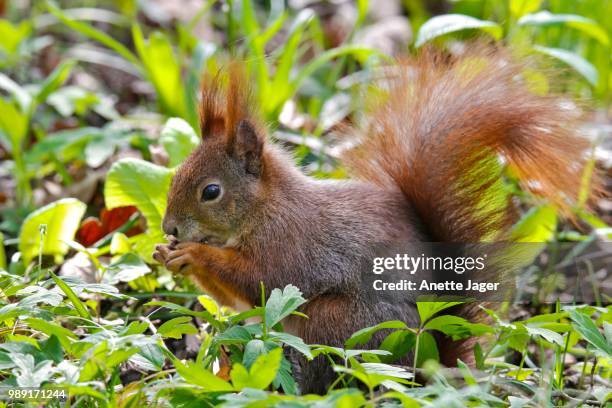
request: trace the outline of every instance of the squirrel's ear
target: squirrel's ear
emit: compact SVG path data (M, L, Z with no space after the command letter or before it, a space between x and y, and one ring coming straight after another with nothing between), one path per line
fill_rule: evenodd
M261 171L261 158L263 147L263 138L259 135L257 130L254 125L247 120L241 120L238 124L232 148L234 154L238 159L243 161L247 172L254 175L259 175Z

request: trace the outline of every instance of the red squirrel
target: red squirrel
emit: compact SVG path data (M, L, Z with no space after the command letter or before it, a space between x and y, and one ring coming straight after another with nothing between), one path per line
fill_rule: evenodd
M360 141L341 158L352 178L340 181L318 180L304 174L286 152L268 140L244 75L236 67L230 68L227 81L205 76L202 88L201 117L202 142L177 170L171 185L163 227L166 234L175 237L178 244L159 244L153 257L173 272L189 274L201 287L221 303L239 309L259 304L261 281L268 290L293 284L301 290L308 302L300 309L309 318L291 317L284 322L285 329L312 344L342 345L354 331L389 320L402 320L412 327L419 325L416 305L398 298L396 303L361 294L358 258L382 242L435 242L472 243L488 239L506 239L519 214L513 200L485 206L488 192L503 173L482 164L490 157L511 168L525 190L557 206L561 213L569 214L578 190L588 142L576 135L577 115L564 108L560 98L531 93L521 75L525 66L512 60L503 50L472 51L458 58L429 50L390 69L386 79L387 97L369 117L364 127L352 129ZM326 361L316 361L302 366L301 392L324 392L334 375ZM469 346L444 341L439 346L442 362L471 361ZM465 317L474 318L474 307L456 310ZM375 335L372 347L381 339Z

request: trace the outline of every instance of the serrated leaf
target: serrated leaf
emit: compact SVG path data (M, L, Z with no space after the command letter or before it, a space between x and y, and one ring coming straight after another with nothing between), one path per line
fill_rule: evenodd
M408 329L408 326L404 322L396 320L397 321L389 321L378 324L374 326L368 327L360 330L354 333L345 343L345 347L349 349L356 347L354 346L366 344L372 337L375 333L381 330L386 329Z
M234 387L238 390L245 388L264 389L268 387L274 380L280 367L282 356L282 348L279 347L266 354L261 355L257 358L248 371L245 367L238 363L234 364L230 374Z
M287 285L282 291L277 288L272 291L268 300L266 303L265 318L265 322L267 327L271 328L298 308L298 307L306 302L302 295L301 291L296 287L292 285Z
M171 338L178 339L182 338L186 334L197 334L198 332L197 328L192 324L191 325L192 318L188 316L182 316L180 317L174 318L162 324L158 329L158 334L165 338Z
M576 331L580 333L583 338L596 348L609 356L612 355L612 345L606 341L606 340L590 317L574 309L575 310L570 310L570 317L572 321L572 325Z
M420 27L415 43L415 47L420 47L425 43L433 39L446 34L468 29L479 29L488 33L496 39L500 39L502 35L502 30L499 25L491 21L480 20L476 18L465 15L457 14L446 14L431 18Z
M422 324L428 321L431 317L440 312L451 307L462 304L464 302L441 302L427 301L425 302L421 301L417 301L417 308L420 318Z
M313 358L310 348L302 339L296 336L286 333L270 332L268 336L270 340L271 339L278 340L291 347L303 354L308 358L311 359Z

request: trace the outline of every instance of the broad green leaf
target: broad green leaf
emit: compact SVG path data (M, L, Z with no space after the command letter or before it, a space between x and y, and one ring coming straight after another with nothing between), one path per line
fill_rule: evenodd
M345 342L345 346L347 349L351 349L358 345L362 345L367 343L372 337L375 333L381 330L386 329L408 329L408 327L405 323L401 321L396 320L394 321L389 321L378 324L374 326L368 327L360 330L356 332Z
M609 45L610 41L607 33L596 21L579 15L569 14L554 14L547 11L540 11L540 12L523 16L518 22L518 26L538 26L563 25L579 30L588 35L594 38L604 45Z
M7 55L14 54L17 50L20 43L28 37L32 31L32 26L31 21L25 20L17 24L14 24L5 19L0 19L0 49L4 49Z
M385 363L391 363L406 355L408 352L414 348L416 341L416 336L414 332L405 330L398 330L389 334L382 342L379 347L379 349L388 351L392 354L388 356L383 356L379 359Z
M265 318L265 322L267 327L271 328L294 311L301 305L306 302L298 288L292 285L287 285L282 291L277 288L272 291L269 298L266 303Z
M245 388L264 389L268 387L275 378L280 367L281 361L283 354L282 348L279 347L267 353L259 356L252 365L248 372L245 367L238 363L234 364L230 374L234 387L238 390Z
M267 337L271 340L275 340L280 341L289 346L295 349L306 356L307 358L312 359L313 357L309 346L305 344L303 340L296 336L286 333L270 332Z
M202 306L203 306L205 310L212 314L213 316L217 316L219 314L220 310L218 303L211 297L207 295L201 295L197 298L199 302Z
M136 206L146 219L148 228L147 233L140 236L141 241L137 242L137 253L146 260L151 260L151 255L155 244L164 240L164 236L161 227L162 218L165 211L167 194L173 174L172 170L142 160L127 158L114 163L107 176L104 193L106 205L109 209L125 206Z
M32 213L24 220L19 237L19 249L26 265L37 256L41 246L41 240L40 225L46 225L46 233L42 245L42 253L46 255L63 255L67 253L69 249L67 242L73 240L81 219L84 214L86 209L86 205L77 199L71 198L65 198L47 205Z
M439 361L439 353L436 341L432 335L428 332L423 332L419 334L418 347L417 366L421 368L426 361L431 360Z
M245 346L243 355L242 364L246 369L250 369L252 365L259 356L264 354L268 351L265 342L259 339L253 339L248 342Z
M511 14L514 18L518 18L528 13L531 13L539 9L539 8L543 0L510 0L510 10Z
M192 318L188 316L182 316L180 317L174 318L162 324L158 329L158 334L165 338L169 338L180 339L186 334L197 334L198 332L197 328L191 324Z
M114 284L121 282L129 282L151 272L151 270L141 258L132 253L128 253L121 256L120 258L109 264L103 276L102 283Z
M178 359L174 358L173 361L176 369L180 376L188 383L201 387L206 392L224 392L233 391L234 387L229 383L218 377L203 366L193 362L188 362L185 364L181 363Z
M159 140L162 145L168 154L169 160L168 167L174 167L182 163L187 157L199 144L199 139L193 128L185 121L179 118L170 118L163 127Z
M612 356L612 343L608 342L601 333L598 328L590 317L574 309L575 310L570 310L570 316L574 329L580 333L584 339L597 349L604 353L609 357Z
M419 315L421 320L421 324L426 323L431 317L445 309L461 304L463 302L440 302L429 301L425 302L417 302L417 307Z
M417 36L415 43L415 47L420 47L425 43L433 39L446 34L467 29L479 29L491 35L496 39L500 39L502 35L502 30L500 26L494 22L482 20L465 15L457 14L447 14L434 17L423 24L419 30Z
M537 51L555 58L567 64L579 73L593 86L597 86L599 79L599 75L597 69L589 62L578 54L565 50L556 48L552 48L535 45L533 48Z
M513 227L511 233L511 240L514 242L541 243L549 242L554 236L557 225L557 212L553 206L547 205L531 208Z
M238 326L233 326L221 333L215 336L215 342L221 344L243 344L249 342L253 337L245 327L243 326L236 325Z

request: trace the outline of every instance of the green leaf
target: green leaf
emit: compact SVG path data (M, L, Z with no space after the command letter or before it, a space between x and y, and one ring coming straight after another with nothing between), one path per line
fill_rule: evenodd
M125 206L136 206L146 219L147 223L147 233L141 236L141 240L136 248L139 255L146 260L150 260L155 244L164 240L164 236L161 227L162 218L165 211L167 194L173 174L172 170L142 160L127 158L114 163L107 176L104 193L106 205L110 209Z
M32 25L31 21L27 20L22 21L18 24L14 24L5 19L0 19L0 37L3 41L0 41L0 48L5 50L7 55L15 54L20 44L32 33Z
M81 219L84 214L86 209L86 205L77 199L71 198L66 198L47 205L32 213L24 220L19 237L19 249L26 265L37 256L41 245L40 225L46 225L46 231L42 247L42 253L48 255L65 255L69 249L67 242L73 240Z
M215 336L215 342L219 344L244 344L250 341L253 337L245 327L243 326L236 325L238 326L233 326L221 333Z
M446 34L467 29L479 29L488 33L496 39L500 39L502 35L502 30L500 26L494 22L481 20L466 15L456 14L447 14L434 17L430 19L421 26L418 32L415 47L420 47L425 43L433 39Z
M176 369L180 376L188 383L201 387L206 392L226 392L233 391L234 387L229 383L218 377L201 365L194 362L188 362L185 364L181 363L177 358L172 358Z
M557 211L552 205L544 205L532 208L513 226L511 233L511 241L516 242L542 243L549 242L554 236L557 225Z
M28 116L20 111L15 105L15 104L0 97L0 142L7 151L14 154L21 154L23 140L24 140L27 134L28 126Z
M29 318L25 320L27 326L34 330L37 330L44 333L49 336L55 336L59 341L64 349L69 349L71 343L70 339L76 339L79 337L71 331L57 324L40 319L36 318Z
M421 324L426 323L431 317L445 309L464 303L462 302L428 302L417 302L417 307L419 315L421 320Z
M603 352L608 356L612 356L612 344L606 341L606 340L590 317L574 309L575 310L570 310L570 317L572 321L572 325L576 331L580 333L582 337L597 349Z
M476 342L474 346L474 353L475 365L478 370L483 370L484 368L485 361L484 354L481 347L480 343Z
M18 84L9 77L3 73L0 73L0 88L3 89L13 97L18 104L21 112L29 112L32 101L32 97L28 91L23 87Z
M68 78L72 70L76 64L76 61L72 60L67 60L58 65L45 80L36 95L35 98L37 104L43 103L49 95L62 85Z
M531 13L539 9L541 4L542 0L510 0L510 10L511 14L514 18L518 18L528 13Z
M66 295L75 308L79 316L88 320L92 320L92 317L84 304L83 304L75 293L66 282L65 282L51 271L49 273L56 284Z
M52 14L69 27L83 35L92 39L108 47L116 52L139 69L142 68L138 59L128 48L105 33L85 23L71 19L59 8L49 1L47 1L47 8L51 14Z
M251 383L251 388L264 389L268 387L275 378L280 367L282 356L283 358L283 349L279 347L264 355L258 357L249 370L250 377L256 381Z
M168 166L173 167L182 163L187 157L199 144L199 139L193 128L185 121L179 118L170 118L163 127L159 141L162 145L168 154L169 160Z
M174 318L162 324L158 329L158 334L165 338L181 339L184 334L197 334L198 332L197 328L191 324L192 318L188 316L183 316Z
M609 45L610 41L607 33L596 21L579 15L569 14L554 14L547 11L540 11L540 12L523 16L518 22L518 26L541 26L564 25L579 30L595 39L604 45Z
M159 31L153 32L149 38L145 39L141 29L137 23L132 26L133 39L136 49L143 63L147 77L154 87L156 91L161 110L167 115L172 116L187 117L185 91L181 77L181 69L169 39L165 34Z
M478 324L472 323L462 317L451 315L441 315L428 320L423 329L432 330L436 330L441 332L456 339L464 338L470 335L481 335L485 333L494 331L491 327L483 324Z
M414 348L416 341L416 336L414 332L405 330L399 330L389 334L380 344L379 349L389 351L391 355L379 357L382 363L391 363L396 361L405 356L408 352Z
M551 330L540 327L534 327L526 325L527 332L532 336L539 336L543 338L547 341L551 343L557 344L559 346L564 347L564 341L563 337L559 334Z
M271 328L298 308L298 307L306 302L298 288L292 285L287 285L282 291L277 288L272 291L269 298L266 303L265 318L266 327Z
M408 327L405 323L401 321L396 320L394 321L389 321L378 324L374 326L368 327L360 330L356 332L345 342L345 346L347 349L351 349L358 345L362 345L367 343L372 337L375 333L381 330L386 329L408 329Z
M281 346L266 354L258 356L248 372L245 367L238 363L234 364L230 374L234 387L238 390L245 388L264 389L268 387L274 380L280 367L283 352Z
M296 336L286 333L270 332L267 337L271 340L275 340L280 341L289 346L293 348L306 356L307 358L312 359L313 357L309 346L300 338Z
M533 48L537 51L555 58L567 64L579 73L593 86L597 86L599 79L598 71L591 63L579 55L566 50L556 48L552 48L535 45Z
M437 344L434 337L428 332L422 332L419 336L419 343L417 361L417 366L421 368L426 361L431 360L439 361L439 354Z
M151 272L151 270L141 258L136 255L131 253L128 253L123 255L113 262L107 267L102 280L103 283L114 284L121 282L129 282Z
M263 340L257 339L253 339L248 342L245 346L243 355L242 364L248 369L250 368L257 358L261 355L266 353L267 349L265 344Z
M6 255L4 243L4 236L1 231L0 234L0 270L6 270L7 266L6 259Z

